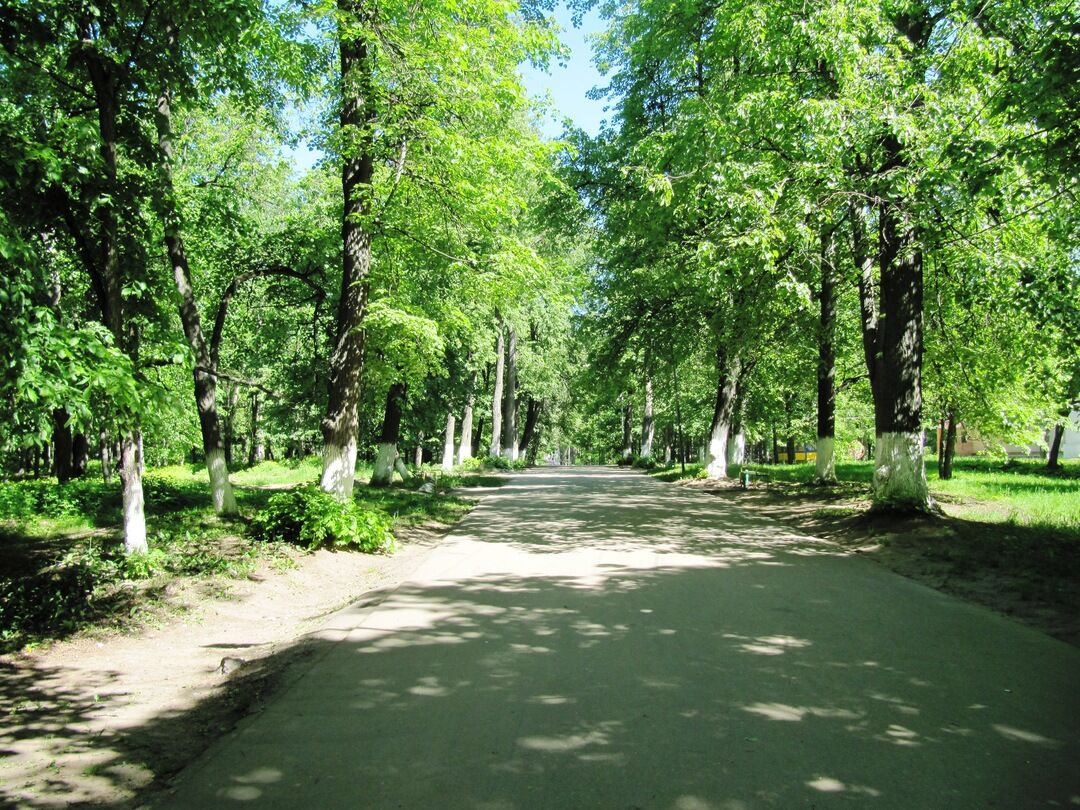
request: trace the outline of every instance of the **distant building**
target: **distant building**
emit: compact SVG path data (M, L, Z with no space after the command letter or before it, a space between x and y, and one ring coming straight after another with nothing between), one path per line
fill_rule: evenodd
M993 447L972 431L970 433L961 421L957 426L957 435L955 449L955 456L973 456L990 451ZM1066 423L1066 427L1062 440L1059 456L1062 460L1080 458L1080 412L1073 411ZM1049 445L1053 439L1054 427L1052 426L1044 432L1044 444L1030 444L1025 446L1005 444L1004 449L1009 457L1046 458ZM936 430L937 442L943 441L940 425Z

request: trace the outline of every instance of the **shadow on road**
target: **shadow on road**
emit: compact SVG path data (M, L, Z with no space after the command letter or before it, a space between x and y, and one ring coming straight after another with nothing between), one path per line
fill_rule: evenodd
M156 806L211 806L423 808L675 808L679 810L822 807L838 803L895 808L1063 807L1080 802L1076 651L991 614L932 592L772 523L627 473L603 471L525 475L487 500L417 576L373 609L356 607L336 618L335 628L308 644L318 664L181 777L176 793L159 795ZM154 759L150 740L168 735L175 718L161 717L120 740L108 741L115 763ZM26 672L22 690L49 690ZM53 734L77 724L73 714Z

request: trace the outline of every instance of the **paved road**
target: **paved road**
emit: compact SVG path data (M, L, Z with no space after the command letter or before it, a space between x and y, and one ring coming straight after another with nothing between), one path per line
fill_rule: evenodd
M712 498L623 471L594 468L529 472L490 497L430 556L416 576L374 608L358 606L336 617L340 632L306 674L183 774L168 807L378 808L741 810L763 807L982 808L1066 807L1080 805L1080 651L975 606L967 605Z

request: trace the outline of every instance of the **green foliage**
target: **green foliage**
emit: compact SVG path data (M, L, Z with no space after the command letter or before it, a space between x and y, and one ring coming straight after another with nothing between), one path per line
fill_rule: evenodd
M340 549L351 548L371 553L390 552L395 549L390 520L381 512L365 509L354 501L343 502L315 486L307 486L274 495L252 521L251 530L254 537L263 541L274 540L302 546L310 550L321 548Z
M104 578L100 571L77 560L65 559L59 563L35 572L26 572L19 576L0 576L0 646L5 647L18 644L25 637L47 634L64 635L95 616L98 612L97 591Z

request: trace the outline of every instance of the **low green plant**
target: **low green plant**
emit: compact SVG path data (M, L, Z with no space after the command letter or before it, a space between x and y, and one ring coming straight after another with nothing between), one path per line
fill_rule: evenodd
M485 469L485 460L477 457L473 457L464 460L459 466L461 470L468 472L476 472Z
M311 550L322 548L352 548L371 553L392 551L394 546L390 520L384 513L364 508L352 500L342 502L312 484L274 495L251 522L251 533L259 540L277 540L301 546Z
M503 456L492 456L484 460L484 466L489 469L494 469L507 471L511 469L511 464L510 460Z
M645 470L652 470L658 467L659 465L655 458L651 456L633 458L632 467Z

